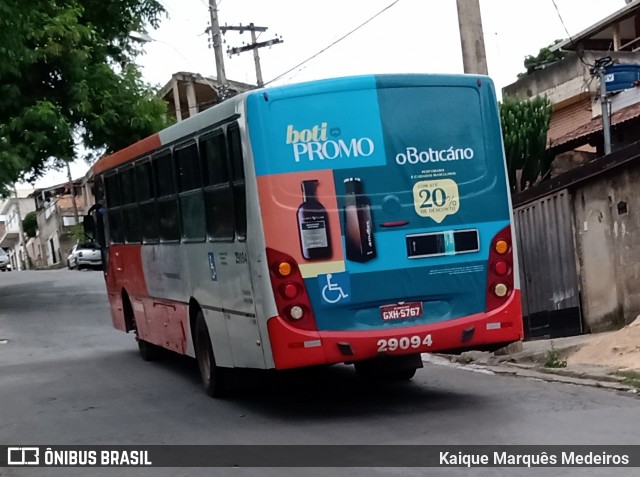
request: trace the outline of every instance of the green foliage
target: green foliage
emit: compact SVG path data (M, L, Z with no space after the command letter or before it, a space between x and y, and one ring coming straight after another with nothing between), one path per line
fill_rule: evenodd
M551 104L547 98L539 97L524 101L520 101L507 97L500 105L500 113L505 151L508 169L509 179L512 192L521 191L533 185L539 180L547 179L550 174L552 158L546 151L546 140L551 118ZM520 182L517 181L517 171L521 171Z
M82 223L78 223L78 224L73 225L71 229L71 235L76 242L78 243L87 241L87 238L84 233L84 227Z
M635 371L631 370L620 370L613 373L613 374L622 378L622 383L640 389L640 372Z
M18 180L33 180L42 174L48 166L61 167L75 158L75 144L81 144L90 149L100 149L111 152L159 130L166 125L166 105L142 79L134 60L141 51L138 43L129 36L132 31L145 32L145 25L156 27L164 9L158 0L40 0L26 3L15 1L0 3L0 193L6 193L6 186Z
M35 237L38 229L37 218L37 212L28 212L25 216L22 222L23 228L24 233L30 238Z
M563 40L556 40L550 45L540 49L537 56L527 55L524 60L524 65L527 71L518 75L519 78L526 76L555 62L564 58L568 53L557 50L552 52L550 48Z
M565 368L567 365L567 361L561 359L558 351L553 348L553 345L547 353L543 365L547 368Z

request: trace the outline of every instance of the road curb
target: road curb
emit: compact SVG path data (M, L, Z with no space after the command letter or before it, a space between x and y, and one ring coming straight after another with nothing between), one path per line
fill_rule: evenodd
M626 392L632 394L637 394L638 390L634 387L622 383L617 379L611 376L593 375L578 371L573 371L565 369L560 370L548 368L532 368L528 369L514 366L499 366L485 365L484 367L498 374L509 374L521 377L534 378L549 382L556 382L602 388Z
M485 362L460 362L458 356L446 355L435 355L435 359L423 359L423 361L434 364L447 365L462 369L467 368L471 371L483 370L500 375L508 375L550 382L556 382L607 389L624 392L630 394L637 395L639 390L633 386L621 383L622 378L608 374L616 369L602 368L596 373L591 371L592 367L586 368L544 368L533 362L520 363L497 359L499 357L486 356Z

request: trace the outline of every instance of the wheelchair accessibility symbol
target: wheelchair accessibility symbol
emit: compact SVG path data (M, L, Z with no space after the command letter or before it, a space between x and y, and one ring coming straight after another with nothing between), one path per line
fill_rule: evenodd
M321 291L322 300L327 304L347 303L351 301L350 282L349 275L346 271L341 273L337 273L322 275L318 275L318 281Z

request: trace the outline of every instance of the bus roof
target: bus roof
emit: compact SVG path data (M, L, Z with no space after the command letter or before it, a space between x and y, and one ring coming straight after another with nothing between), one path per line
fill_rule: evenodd
M188 136L200 130L225 118L233 116L236 112L236 108L246 95L253 92L244 92L197 114L136 142L131 145L112 154L101 157L92 167L93 174L100 174L153 151L180 138Z
M257 94L266 94L265 99L271 97L276 98L301 96L324 92L352 90L358 89L364 86L370 87L372 77L379 80L384 87L429 86L445 85L450 86L469 86L487 82L493 89L493 84L487 76L479 75L447 74L422 74L413 73L405 74L366 75L324 79L294 84L270 87L244 92L195 115L164 129L112 154L104 156L97 161L92 167L93 174L100 174L151 152L163 146L191 135L212 125L240 113L239 108L247 96Z

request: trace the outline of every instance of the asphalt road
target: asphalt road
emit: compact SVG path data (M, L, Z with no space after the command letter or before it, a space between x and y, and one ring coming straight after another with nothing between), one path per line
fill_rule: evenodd
M487 374L427 364L410 383L368 386L357 381L351 367L339 366L302 372L242 374L232 399L212 400L202 391L195 360L171 355L153 364L140 360L134 338L112 328L101 271L57 271L0 273L0 445L171 444L441 444L639 444L640 399L606 390ZM420 469L413 468L355 469L116 469L9 469L0 469L0 475L237 475L480 475L639 475L624 469Z

